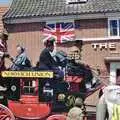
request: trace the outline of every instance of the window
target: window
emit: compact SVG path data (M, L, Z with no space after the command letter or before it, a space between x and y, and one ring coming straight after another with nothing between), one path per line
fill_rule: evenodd
M110 23L110 36L117 36L118 33L117 28L117 20L111 20Z
M108 22L108 27L109 27L108 31L108 35L111 36L120 36L120 19L110 19Z
M85 3L89 0L66 0L67 4L71 4L80 3Z
M35 95L36 81L29 80L25 80L24 82L23 80L23 94L28 95Z

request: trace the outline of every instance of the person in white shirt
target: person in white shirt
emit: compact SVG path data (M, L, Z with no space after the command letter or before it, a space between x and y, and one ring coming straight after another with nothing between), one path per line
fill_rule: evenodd
M111 84L113 85L108 85L105 89L104 87L103 95L101 96L97 106L96 120L106 120L106 114L107 112L105 111L109 111L108 112L109 117L108 120L120 120L120 86L118 85L117 85ZM116 111L113 110L118 109L117 114ZM117 108L114 107L118 106L117 107Z

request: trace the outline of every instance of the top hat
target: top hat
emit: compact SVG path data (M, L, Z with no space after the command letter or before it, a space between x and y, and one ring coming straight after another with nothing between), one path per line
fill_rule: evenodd
M51 38L49 39L44 42L45 46L54 46L55 39L53 38Z

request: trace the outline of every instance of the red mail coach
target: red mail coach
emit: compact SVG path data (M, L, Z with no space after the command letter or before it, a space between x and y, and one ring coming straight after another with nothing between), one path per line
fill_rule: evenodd
M83 64L77 63L75 61L67 59L67 58L63 53L59 52L55 58L59 58L58 62L64 72L64 76L62 77L58 75L54 70L54 72L49 70L49 71L34 68L30 68L24 69L20 71L2 71L1 75L1 79L5 80L7 90L3 89L5 91L0 91L0 103L3 104L5 100L9 102L6 104L7 108L2 105L0 107L0 114L1 120L15 120L14 116L21 119L35 120L36 119L40 120L45 119L51 120L53 119L60 120L65 119L65 115L62 113L67 113L70 108L74 106L75 99L79 97L84 100L95 91L101 87L101 83L100 83L98 78L95 74L90 67Z
M80 84L83 80L82 76L78 76L78 79L75 75L74 77L70 76L66 76L65 81L58 81L54 80L54 73L51 71L32 71L28 70L30 71L3 71L2 73L2 77L7 80L7 92L8 104L8 108L6 107L2 107L3 105L1 106L1 110L4 109L4 113L0 112L0 114L2 114L3 118L7 118L9 120L15 120L14 116L18 118L29 119L27 120L33 119L33 120L37 119L39 120L48 118L48 120L54 118L59 120L65 119L65 116L61 114L62 115L57 115L57 118L56 117L56 115L49 117L50 115L60 113L67 113L70 107L72 107L76 98L76 97L80 97L84 99L90 94L94 92L92 91L87 93L80 92L80 89L82 89L81 85L78 91L74 90L74 85L76 84ZM77 79L77 81L72 82L72 79ZM98 89L100 86L96 88ZM9 116L8 118L6 117Z

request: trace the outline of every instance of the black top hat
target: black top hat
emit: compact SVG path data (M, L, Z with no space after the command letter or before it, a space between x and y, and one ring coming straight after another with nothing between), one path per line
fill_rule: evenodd
M46 46L54 46L55 39L53 38L49 38L51 39L46 40L45 45Z

